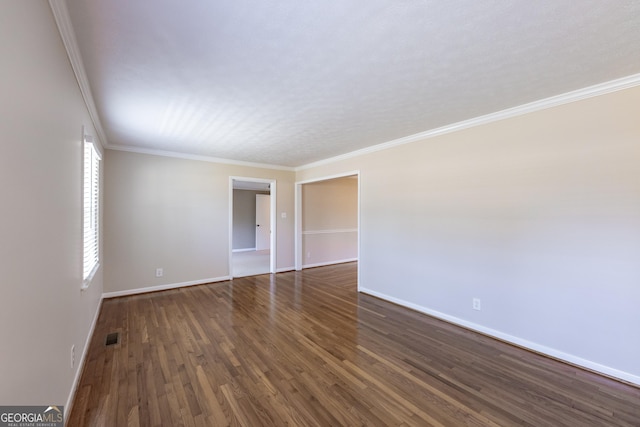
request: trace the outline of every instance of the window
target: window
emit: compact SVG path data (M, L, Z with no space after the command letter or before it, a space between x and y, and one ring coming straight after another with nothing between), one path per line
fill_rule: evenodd
M84 183L83 200L83 246L84 250L83 255L83 286L87 286L98 268L99 264L99 191L100 156L94 144L92 136L85 136L84 143L84 156L83 179Z

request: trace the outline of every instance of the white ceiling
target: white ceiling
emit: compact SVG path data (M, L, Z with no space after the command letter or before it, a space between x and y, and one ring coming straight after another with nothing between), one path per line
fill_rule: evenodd
M482 0L379 0L355 1L164 0L142 1L119 0L67 0L67 6L92 94L108 145L167 151L286 166L298 166L534 101L640 72L640 1L606 0Z

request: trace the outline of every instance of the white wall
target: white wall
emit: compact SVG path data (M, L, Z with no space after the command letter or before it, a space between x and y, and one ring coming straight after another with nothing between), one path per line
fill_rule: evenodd
M301 181L357 169L361 172L361 220L360 285L363 290L636 383L640 383L640 151L640 87L620 91L369 154L299 171L296 178ZM471 310L473 297L481 298L482 311Z
M225 279L229 276L229 176L237 176L276 180L277 234L276 260L278 269L292 269L294 265L293 236L293 209L294 172L174 158L112 150L107 150L105 176L105 251L107 261L105 271L105 292L109 294L135 291L140 289ZM155 277L155 268L164 268L164 277ZM287 213L287 218L280 218L283 212Z
M0 343L0 405L66 405L102 292L102 269L98 271L89 289L81 292L82 276L82 174L82 126L88 126L88 132L96 136L47 1L1 1L0 4L0 131ZM76 366L70 368L70 349L73 344L76 349Z

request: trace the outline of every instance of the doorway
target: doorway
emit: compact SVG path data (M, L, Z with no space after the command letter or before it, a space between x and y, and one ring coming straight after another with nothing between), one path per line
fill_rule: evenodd
M275 222L276 180L241 177L230 177L229 250L229 273L230 278L275 273L275 245L276 237Z
M295 267L297 271L307 268L356 261L360 260L360 175L359 170L345 173L298 182L295 185ZM360 285L358 274L358 290ZM358 271L361 266L358 262Z

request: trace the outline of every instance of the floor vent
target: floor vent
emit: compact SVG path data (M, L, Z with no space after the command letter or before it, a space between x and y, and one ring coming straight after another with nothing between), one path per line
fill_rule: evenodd
M119 333L115 332L117 333L111 333L107 335L105 345L108 346L117 344L119 341Z

